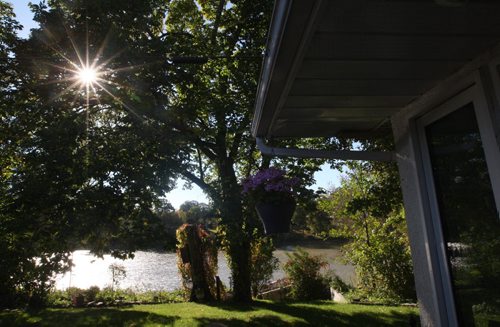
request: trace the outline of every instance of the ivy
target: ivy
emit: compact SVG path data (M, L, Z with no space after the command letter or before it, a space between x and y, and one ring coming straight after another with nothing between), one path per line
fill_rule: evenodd
M209 298L216 298L217 293L216 286L216 277L218 269L218 252L213 235L209 234L201 225L196 225L184 224L176 230L177 243L177 264L181 277L181 283L185 294L191 293L190 300L207 300L205 295L198 294L196 288L196 281L200 280L202 284L207 284L210 294ZM201 270L193 269L195 264L194 260L199 260L199 255L201 255ZM195 239L190 239L194 236L189 234L189 229L195 229ZM204 276L195 276L194 274L201 272ZM188 253L183 255L182 251L187 251ZM200 240L199 244L195 241ZM199 245L198 249L195 245Z

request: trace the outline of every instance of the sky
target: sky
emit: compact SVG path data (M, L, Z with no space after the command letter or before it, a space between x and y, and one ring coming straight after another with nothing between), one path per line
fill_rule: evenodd
M195 186L190 190L183 190L184 181L178 179L176 188L168 194L166 195L166 199L172 204L174 208L178 209L183 202L193 200L200 202L208 203L209 201L200 188ZM335 186L339 187L342 173L337 170L330 169L328 163L321 166L322 170L314 174L316 182L311 188L315 190L322 188L328 190Z
M35 28L39 25L33 21L33 14L28 6L29 0L6 0L13 5L14 11L16 15L16 19L23 25L23 30L19 34L20 37L27 38L29 34L31 28ZM31 0L32 3L39 3L35 0Z
M199 187L193 185L191 189L185 189L184 186L185 182L178 179L176 188L166 195L166 199L170 202L175 209L178 209L183 202L193 200L204 203L208 203L209 200ZM9 2L13 5L17 20L23 25L23 30L19 32L19 36L25 38L29 37L30 29L38 27L37 23L32 20L33 15L28 6L29 0L10 0ZM329 168L329 165L326 164L321 167L323 169L314 175L316 182L317 183L311 187L315 190L319 188L329 189L340 184L341 172ZM30 0L34 3L39 3L35 0Z

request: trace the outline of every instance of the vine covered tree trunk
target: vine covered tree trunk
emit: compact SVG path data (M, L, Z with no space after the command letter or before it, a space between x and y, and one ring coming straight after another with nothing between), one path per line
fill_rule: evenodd
M250 262L250 243L247 239L243 239L239 242L235 242L229 246L229 254L232 258L231 267L233 281L234 301L242 303L250 302L252 299L251 295Z
M227 253L230 258L229 264L232 274L234 301L243 303L252 301L251 293L250 262L250 240L246 229L243 212L242 202L241 187L237 181L231 158L227 158L219 162L219 173L221 177L222 191L221 205L222 223L225 227L226 231Z
M198 234L198 225L186 225L187 241L187 246L189 250L190 265L192 280L192 287L189 301L197 302L202 301L213 301L214 299L211 293L206 276L203 260L202 242Z

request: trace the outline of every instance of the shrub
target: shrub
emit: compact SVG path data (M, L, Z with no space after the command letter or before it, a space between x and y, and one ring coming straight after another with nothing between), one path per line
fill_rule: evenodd
M329 196L321 199L319 207L329 213L333 220L330 236L335 237L342 237L350 239L350 243L342 248L348 262L355 265L358 289L355 296L379 302L396 303L416 300L410 251L396 168L394 165L363 163L349 163L350 170L341 182L341 186L333 191Z
M182 290L168 291L151 291L137 292L129 288L125 289L113 289L110 287L106 287L101 290L98 286L93 286L88 289L81 289L73 287L65 290L56 290L54 289L49 292L47 299L47 305L50 307L60 307L81 306L93 301L98 302L102 302L106 305L116 305L115 299L120 299L127 302L156 303L162 303L183 302L184 296Z
M68 295L67 291L57 290L52 290L52 291L48 293L47 300L47 306L52 307L67 307L71 306L71 301Z
M99 292L96 296L95 300L99 302L109 303L113 302L115 298L118 298L122 295L120 294L123 290L118 289L116 290L109 286L105 287L99 291Z
M328 265L320 256L312 256L299 247L297 250L287 255L289 259L285 265L284 270L291 282L291 286L290 295L293 299L298 300L328 299L330 297L329 293L328 280L325 276L321 275L320 270Z
M100 288L97 286L91 286L90 288L84 291L85 300L88 302L91 302L96 300L96 298L100 291Z
M251 244L251 282L252 294L255 298L261 290L263 286L271 280L273 273L279 266L279 260L272 255L275 248L271 238L261 236L255 230Z
M402 210L393 212L383 222L369 217L371 224L370 243L361 237L354 237L351 243L344 248L347 259L355 265L360 287L366 293L367 297L371 297L378 298L385 302L392 302L397 303L414 299L415 297L411 256L406 233L406 227L404 221L404 215Z

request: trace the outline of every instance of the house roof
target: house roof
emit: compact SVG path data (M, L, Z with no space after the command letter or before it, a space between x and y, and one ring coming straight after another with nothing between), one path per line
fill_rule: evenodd
M391 132L389 117L482 53L492 48L500 42L500 1L484 0L277 0L270 29L266 55L259 84L252 132L255 137L308 137L341 135L361 137L370 137Z

